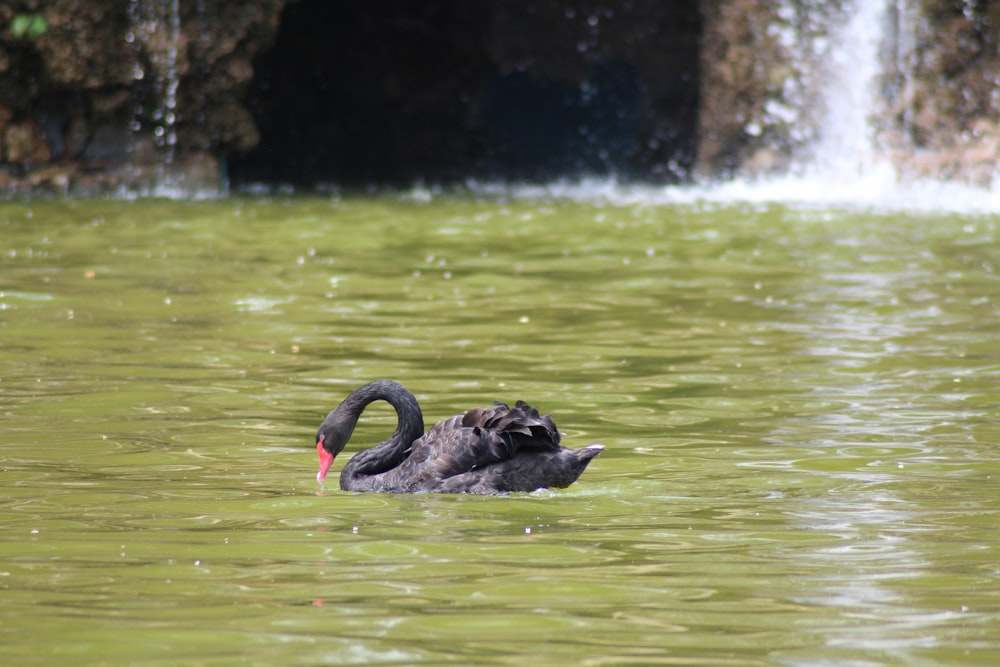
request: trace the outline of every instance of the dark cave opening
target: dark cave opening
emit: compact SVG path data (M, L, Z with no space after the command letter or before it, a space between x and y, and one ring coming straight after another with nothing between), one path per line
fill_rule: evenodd
M524 16L503 16L500 24L491 5L448 0L418 4L397 0L376 4L301 0L285 8L275 45L254 62L255 75L245 99L262 137L255 149L228 158L230 178L235 186L257 182L315 185L407 185L419 180L446 183L471 179L540 180L596 174L660 180L682 180L694 160L697 110L697 43L700 26L696 1L680 0L666 9L652 1L634 12L636 16L602 14L606 25L616 18L623 28L608 36L583 33L596 19L587 10L553 5L552 17L580 17L549 42L518 44L520 57L508 59L496 44L521 39L509 24L555 21L526 8ZM672 52L647 54L649 43ZM671 72L653 71L652 66L667 63ZM650 38L643 32L647 24L657 27Z

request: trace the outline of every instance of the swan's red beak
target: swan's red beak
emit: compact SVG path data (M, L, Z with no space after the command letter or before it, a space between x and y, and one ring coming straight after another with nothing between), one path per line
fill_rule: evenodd
M324 479L333 463L335 457L328 452L323 446L323 438L321 437L317 443L317 450L319 457L319 467L317 475L317 483L323 483Z

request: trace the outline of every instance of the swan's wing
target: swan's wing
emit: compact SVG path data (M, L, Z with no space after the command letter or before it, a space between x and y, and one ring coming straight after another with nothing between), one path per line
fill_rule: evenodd
M477 408L438 423L414 444L411 457L435 468L438 478L442 479L469 472L511 459L521 450L558 452L560 436L551 417L539 415L538 411L519 401L513 409L498 401L488 408Z
M463 427L493 432L510 441L514 451L522 447L546 450L555 450L559 449L560 435L550 415L540 415L538 411L522 401L518 401L512 410L507 404L496 402L488 408L478 408L470 410L463 416L462 423Z

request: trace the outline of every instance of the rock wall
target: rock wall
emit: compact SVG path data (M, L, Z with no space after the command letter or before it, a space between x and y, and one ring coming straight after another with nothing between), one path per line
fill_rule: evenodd
M791 69L794 60L780 40L780 31L772 29L779 21L777 3L759 3L754 0L703 0L704 36L700 53L701 81L698 126L697 170L702 177L729 176L748 169L759 172L787 165L793 154L788 124L768 113L767 101L782 98L785 82L796 75Z
M997 178L1000 159L1000 2L994 0L960 3L943 0L923 0L920 6L896 15L896 40L892 45L897 66L888 70L883 81L883 108L878 121L878 142L890 154L903 175L910 178L931 176L988 185Z
M272 41L285 0L250 0L234 4L223 0L120 2L93 0L12 0L0 5L0 190L19 191L93 192L126 189L148 190L166 181L194 189L219 187L219 156L253 146L259 140L252 118L240 100L253 75L252 59Z
M0 191L84 193L124 189L148 191L165 182L189 189L219 189L227 164L238 166L251 157L267 168L279 169L288 156L315 149L302 172L341 152L341 160L324 174L336 181L364 159L367 178L454 179L480 175L497 176L497 138L519 126L509 107L490 108L490 91L522 76L561 110L536 116L548 122L562 114L598 157L612 153L613 171L655 182L786 171L823 130L813 102L823 95L823 70L808 60L823 58L824 30L842 19L849 0L779 0L637 0L614 4L583 0L509 0L474 7L459 0L431 0L418 6L397 0L318 11L315 0L132 0L10 0L0 5ZM941 176L986 184L995 179L1000 140L1000 0L890 2L891 21L875 127L877 147L908 177ZM309 42L278 70L273 67L283 19L293 9L303 21L332 21L329 28L284 35L285 43ZM601 89L601 71L635 76L604 109L588 98ZM274 137L275 118L311 118L308 128L285 122L287 135ZM276 94L278 81L295 79L295 91ZM594 126L603 124L618 133L609 140ZM573 167L594 165L585 150ZM615 114L616 99L635 105ZM369 134L357 137L353 119ZM281 179L281 172L254 172ZM329 81L309 79L312 70ZM292 112L317 107L304 117Z

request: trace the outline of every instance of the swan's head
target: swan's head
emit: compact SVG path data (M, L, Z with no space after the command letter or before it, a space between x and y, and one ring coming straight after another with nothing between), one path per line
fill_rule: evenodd
M334 461L335 457L344 449L352 433L354 424L344 424L335 413L331 413L319 428L316 434L316 446L319 457L319 467L317 475L317 482L322 483Z

